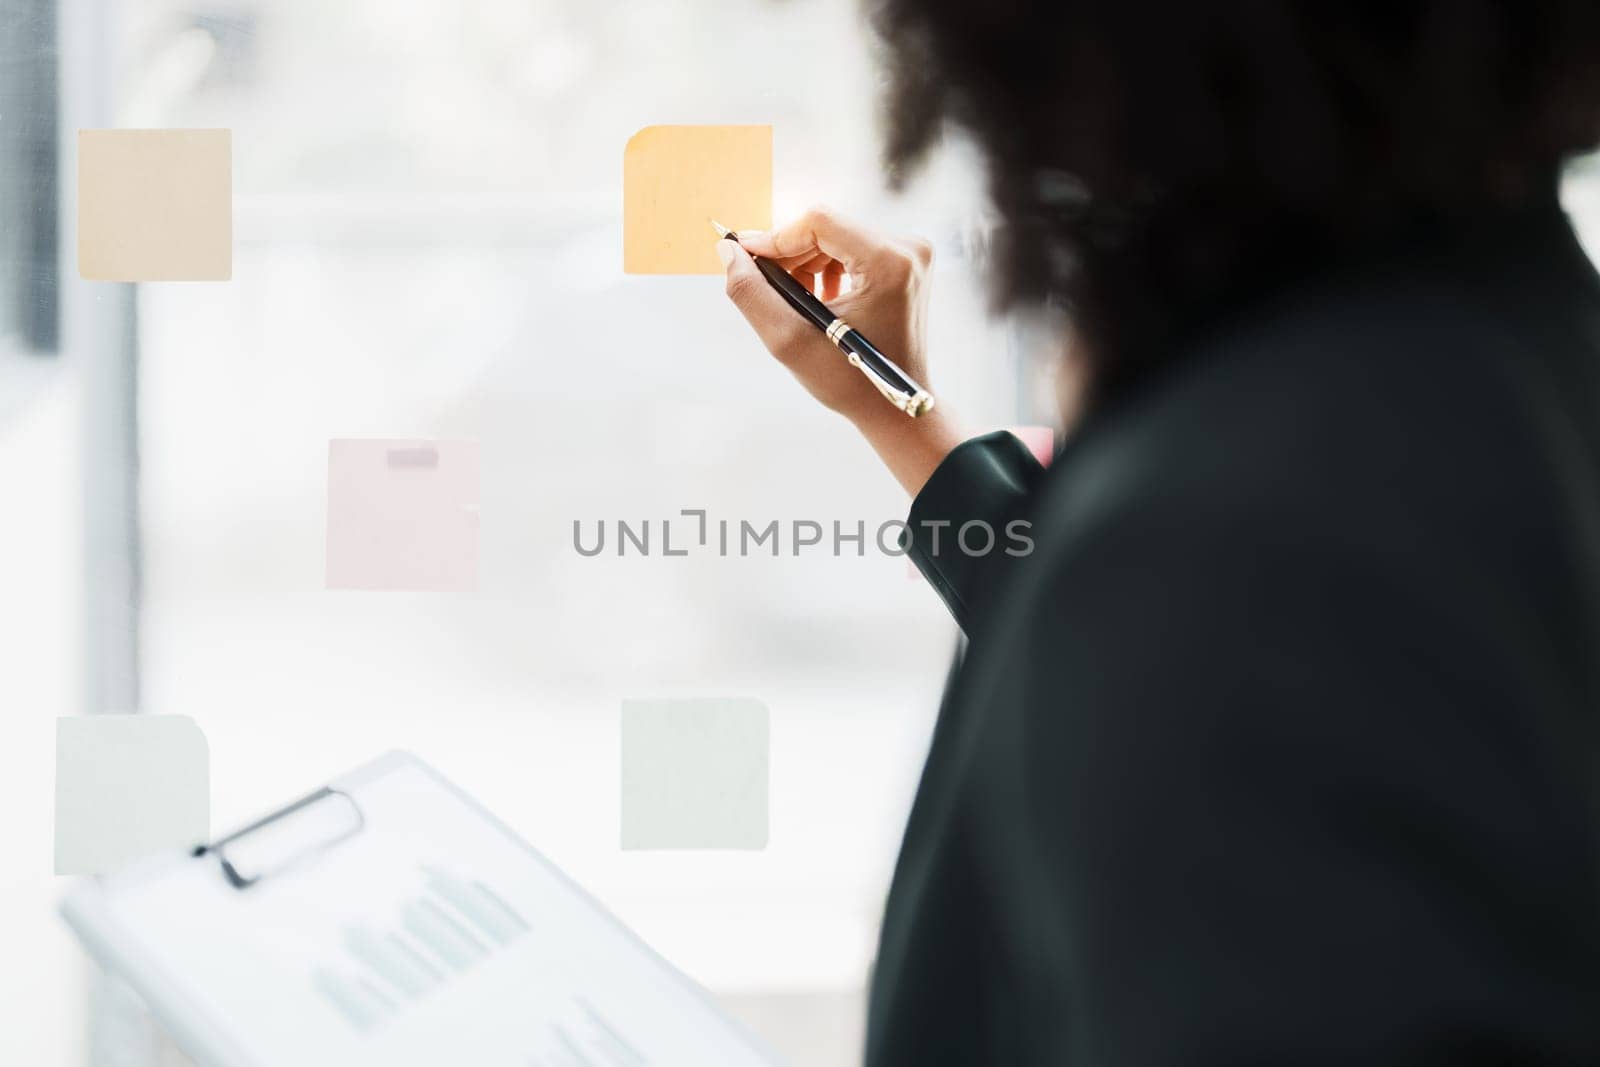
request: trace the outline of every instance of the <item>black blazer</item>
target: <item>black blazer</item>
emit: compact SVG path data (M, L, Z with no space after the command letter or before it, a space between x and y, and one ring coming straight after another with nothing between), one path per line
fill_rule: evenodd
M909 551L970 636L969 652L942 706L889 897L872 989L868 1067L959 1064L1227 1067L1290 1064L1600 1064L1600 285L1559 212L1548 214L1392 256L1254 304L1078 431L1047 473L1006 433L973 440L951 453L913 504ZM998 531L1017 518L1031 522L1032 554L968 557L952 545L951 531L979 518Z

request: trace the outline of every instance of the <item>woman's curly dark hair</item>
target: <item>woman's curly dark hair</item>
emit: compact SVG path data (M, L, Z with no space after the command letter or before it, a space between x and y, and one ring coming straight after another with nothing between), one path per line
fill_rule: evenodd
M885 150L892 178L898 184L950 121L969 132L986 155L992 197L1001 218L994 248L1001 305L1044 300L1063 304L1088 343L1101 389L1113 389L1169 357L1180 335L1276 281L1363 253L1416 229L1463 230L1477 219L1551 199L1563 159L1600 140L1600 0L1107 0L868 0L870 16L888 52L890 126Z

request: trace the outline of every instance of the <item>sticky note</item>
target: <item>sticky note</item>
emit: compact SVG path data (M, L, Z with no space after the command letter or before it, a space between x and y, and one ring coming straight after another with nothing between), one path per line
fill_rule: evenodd
M56 743L55 868L56 874L106 874L153 854L205 842L210 832L209 755L206 739L196 724L188 717L133 714L104 714L58 719Z
M624 272L640 274L720 274L724 270L715 253L716 235L708 220L714 219L734 230L771 228L772 220L772 130L770 126L709 126L675 125L645 127L628 140L624 154Z
M78 270L83 279L110 281L226 281L232 274L232 196L231 131L224 129L140 129L78 131Z
M329 441L325 586L334 589L430 591L469 591L477 588L480 466L476 441L345 440Z
M1055 445L1055 431L1048 426L1013 426L1008 431L1018 438L1030 451L1041 466L1049 467L1054 457Z
M703 699L699 700L632 700L623 702L621 717L621 847L625 849L763 849L768 842L769 712L760 701L740 699Z

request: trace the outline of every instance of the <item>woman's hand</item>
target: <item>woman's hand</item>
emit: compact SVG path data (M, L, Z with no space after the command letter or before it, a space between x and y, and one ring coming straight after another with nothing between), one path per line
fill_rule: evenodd
M961 439L943 402L931 412L913 419L891 405L819 330L790 307L753 264L752 253L780 264L931 393L923 344L927 279L932 247L918 239L897 240L881 236L818 208L790 225L771 232L741 234L739 244L726 240L717 245L727 268L727 293L769 350L819 401L855 424L910 493L917 493L940 461ZM849 277L849 291L843 291L844 278Z

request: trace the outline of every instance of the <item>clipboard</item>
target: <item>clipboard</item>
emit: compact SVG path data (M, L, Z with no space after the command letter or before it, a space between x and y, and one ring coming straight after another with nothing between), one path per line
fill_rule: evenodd
M93 957L137 990L176 1042L203 1067L299 1067L366 1064L406 1067L471 1064L475 1067L773 1067L780 1062L684 977L505 825L413 755L392 752L222 839L76 888L63 899L60 912Z

